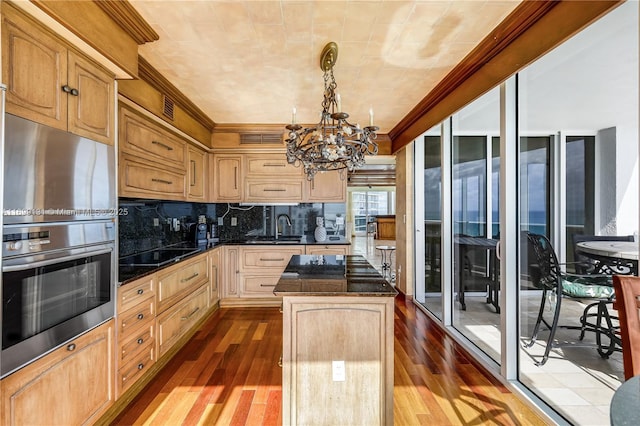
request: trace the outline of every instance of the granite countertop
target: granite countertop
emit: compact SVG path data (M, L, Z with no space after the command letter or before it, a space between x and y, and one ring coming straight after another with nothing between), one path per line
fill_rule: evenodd
M274 290L274 294L281 296L389 296L394 297L398 293L366 259L359 255L293 255Z
M257 246L264 245L268 246L273 245L330 245L334 244L338 245L350 244L342 235L337 239L327 240L320 242L315 241L313 236L298 236L295 238L284 236L280 240L276 241L268 237L264 238L260 237L246 237L242 239L219 242L217 241L206 244L198 245L192 242L184 242L165 247L150 250L146 252L128 256L121 257L119 260L118 271L118 277L119 285L124 285L129 282L155 272L159 270L191 257L223 245L236 245ZM168 254L166 258L153 252L175 249L174 257ZM142 259L145 254L152 254L150 261L148 258ZM133 259L134 255L138 258Z

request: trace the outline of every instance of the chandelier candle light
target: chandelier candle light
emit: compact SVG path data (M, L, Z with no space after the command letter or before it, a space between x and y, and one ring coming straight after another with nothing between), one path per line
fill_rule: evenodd
M365 155L376 155L378 151L378 146L375 140L377 136L376 132L380 128L373 125L373 109L369 109L369 126L361 128L358 124L352 124L347 121L349 115L342 111L340 94L336 93L337 84L333 74L333 67L337 61L338 48L336 43L331 42L324 47L321 56L320 63L324 79L324 92L320 122L313 127L306 127L296 124L296 107L292 112L292 123L285 128L289 131L289 136L286 141L288 163L298 166L303 165L308 180L312 180L317 172L348 169L349 173L365 165Z

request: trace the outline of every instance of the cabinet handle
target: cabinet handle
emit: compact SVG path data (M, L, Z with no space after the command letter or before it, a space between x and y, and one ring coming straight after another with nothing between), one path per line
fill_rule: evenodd
M260 287L274 287L277 285L269 284L260 284Z
M262 190L265 192L284 192L287 190L285 189L270 189L269 188Z
M73 343L72 343L68 345L67 348L68 351L74 351L76 349L76 345Z
M158 141L154 140L152 140L152 144L157 145L166 149L169 151L172 151L173 149L174 148L170 146Z
M144 290L142 289L138 289L137 292L138 295L142 295L144 292Z
M165 184L169 185L173 183L172 181L164 180L163 179L151 178L152 182L164 183Z
M141 338L139 338L138 340L137 338L137 343L140 344L141 344L145 341Z
M139 363L141 364L138 364L137 368L139 369L137 370L142 370L144 368L144 364L143 363Z
M186 316L181 317L181 320L184 321L189 319L201 308L197 307L191 312L191 313Z
M278 362L278 366L281 367L283 366L283 359L282 354L279 358Z
M234 166L234 189L238 189L238 167L236 166Z
M63 92L68 93L69 93L73 90L72 89L71 87L67 85L64 85L61 87Z
M137 315L137 319L142 320L144 317L145 316L141 313Z
M285 164L275 163L266 163L262 166L267 167L283 167L287 166Z
M192 280L192 279L197 277L199 274L197 273L195 273L189 277L183 279L182 278L180 282L182 283Z
M71 95L73 96L77 96L79 95L79 91L77 89L73 88L72 88L70 92Z
M260 258L260 261L284 261L284 258L272 259L264 258Z
M196 172L196 164L194 160L190 160L190 161L192 168L191 182L191 186L195 186L196 184L196 176L195 178Z

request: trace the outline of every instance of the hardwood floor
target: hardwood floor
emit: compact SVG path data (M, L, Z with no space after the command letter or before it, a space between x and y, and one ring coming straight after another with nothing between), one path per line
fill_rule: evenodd
M112 424L117 425L147 424L154 425L282 425L281 400L281 369L278 365L282 346L282 316L277 308L224 308L216 311L191 340ZM463 351L410 301L401 295L396 298L395 321L395 358L394 413L396 425L467 425L488 424L511 425L544 425L544 421L499 382L473 364Z

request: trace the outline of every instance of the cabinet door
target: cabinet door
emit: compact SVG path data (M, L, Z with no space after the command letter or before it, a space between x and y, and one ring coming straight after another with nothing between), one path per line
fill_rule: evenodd
M206 183L205 170L205 152L193 147L188 147L188 161L187 165L188 169L188 184L187 182L188 199L196 201L203 201L205 194L205 181Z
M222 296L223 298L234 297L238 297L239 291L238 293L239 271L240 267L239 262L239 251L238 247L233 247L229 246L224 248L224 260L225 269L224 274L225 280L224 280Z
M217 248L209 252L209 260L211 269L211 273L210 282L211 282L210 303L211 306L215 305L219 300L220 296L219 284L221 281L222 273L223 273L221 260L222 254L222 248Z
M322 173L317 173L312 181L307 181L307 201L320 202L346 202L347 185L346 176L346 171L343 176L339 171L330 171Z
M65 45L41 29L34 23L24 18L7 2L2 3L2 80L7 86L6 108L7 112L63 130L67 130L67 94L61 90L67 83L67 49Z
M214 155L214 160L212 165L213 171L212 175L214 188L214 201L233 201L238 202L242 200L242 183L241 185L242 157L239 155Z
M114 144L114 76L91 62L70 51L68 57L68 85L76 90L69 93L68 104L68 131L103 143Z
M2 425L78 425L95 423L113 402L113 321L109 321L2 380Z

